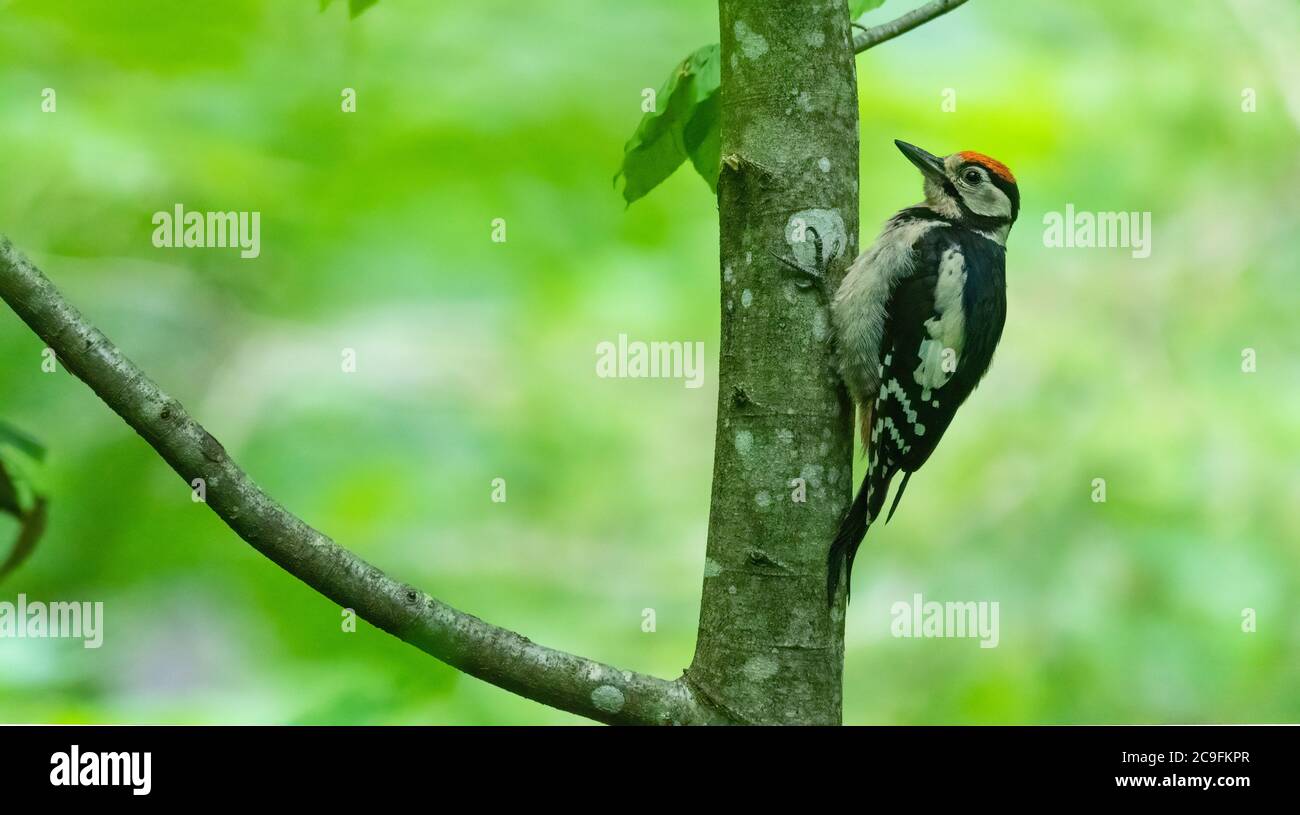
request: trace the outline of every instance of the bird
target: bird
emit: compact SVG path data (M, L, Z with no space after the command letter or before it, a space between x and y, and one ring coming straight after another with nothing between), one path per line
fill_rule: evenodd
M828 552L827 602L832 605L843 573L847 594L854 558L868 530L883 509L892 480L903 474L885 522L892 518L910 478L930 457L958 410L988 370L1006 320L1005 269L1007 236L1019 213L1020 197L1016 179L1004 164L982 153L964 150L941 158L906 142L895 140L896 147L920 170L924 180L924 202L900 210L887 221L876 241L851 263L831 302L838 370L858 409L860 430L869 468Z

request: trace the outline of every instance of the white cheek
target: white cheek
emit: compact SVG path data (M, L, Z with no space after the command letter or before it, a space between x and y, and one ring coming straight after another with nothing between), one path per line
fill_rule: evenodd
M1001 190L994 186L988 185L976 194L966 196L970 209L980 215L995 217L1009 217L1011 212L1010 200Z

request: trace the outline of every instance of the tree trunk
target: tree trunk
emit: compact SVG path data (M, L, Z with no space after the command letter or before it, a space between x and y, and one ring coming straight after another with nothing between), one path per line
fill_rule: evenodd
M857 250L858 172L858 122L854 54L846 0L816 6L800 0L721 0L722 112L722 167L719 183L722 312L719 395L712 497L698 644L686 681L707 702L738 722L836 724L841 720L844 609L842 596L828 609L825 586L827 549L852 494L852 407L834 369L828 300ZM826 276L812 286L775 258L774 252Z

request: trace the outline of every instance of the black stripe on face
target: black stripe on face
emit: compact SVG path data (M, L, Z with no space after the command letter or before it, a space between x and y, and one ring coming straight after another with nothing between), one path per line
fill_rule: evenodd
M1011 209L1010 222L1014 222L1017 217L1020 204L1020 199L1017 185L1004 179L999 175L990 173L989 176L993 184L1007 196L1011 204Z

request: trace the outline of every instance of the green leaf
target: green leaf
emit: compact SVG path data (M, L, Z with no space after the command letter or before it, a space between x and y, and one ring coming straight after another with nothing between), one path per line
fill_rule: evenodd
M356 18L368 8L376 4L379 0L349 0L350 17Z
M850 18L855 20L864 13L875 9L883 5L884 0L848 0Z
M695 169L709 185L712 191L716 194L721 155L720 136L721 100L719 93L715 93L700 104L688 123L683 133L683 143Z
M625 145L622 165L615 178L624 178L623 195L628 205L642 197L667 178L688 158L712 189L716 190L720 153L720 46L713 44L698 49L678 65L656 95L654 109L645 113L632 137Z
M41 465L46 450L39 443L7 424L0 423L0 512L11 515L19 521L19 535L9 554L0 565L0 580L21 565L33 551L45 528L47 511L47 501L42 484Z
M355 18L372 6L377 4L378 0L349 0L349 12L351 17ZM333 0L320 0L320 10L324 11L332 4Z

